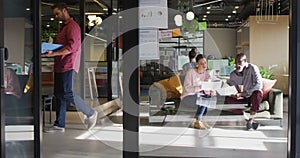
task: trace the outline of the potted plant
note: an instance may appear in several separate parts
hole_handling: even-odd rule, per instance
[[[274,75],[272,71],[263,67],[262,65],[260,68],[260,73],[262,77],[262,78],[271,79],[272,79],[272,78]]]

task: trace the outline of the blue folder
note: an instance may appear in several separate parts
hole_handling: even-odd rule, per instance
[[[46,50],[55,51],[60,49],[64,46],[60,44],[55,44],[44,42],[43,41],[41,47],[42,51],[41,49],[41,54],[43,54],[47,53]]]

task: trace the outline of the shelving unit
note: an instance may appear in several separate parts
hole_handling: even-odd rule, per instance
[[[188,52],[193,48],[197,48],[198,53],[203,54],[204,48],[204,33],[203,31],[199,31],[194,34],[189,34],[187,33],[182,36],[170,38],[160,39],[160,45],[159,43],[160,51],[160,63],[162,63],[166,66],[169,66],[173,71],[177,72],[181,70],[182,70],[182,66],[178,58],[183,57],[181,56],[186,56],[188,62]],[[172,58],[174,61],[174,65],[166,65],[167,61],[163,59],[167,56],[170,56],[169,58],[167,57],[167,59]],[[170,55],[170,50],[174,51],[173,56],[171,56]]]
[[[236,37],[237,37],[236,49],[236,53],[243,53],[247,55],[248,57],[249,55],[249,51],[250,53],[249,46],[250,45],[249,38],[249,23],[247,20],[242,26],[237,29]]]
[[[200,31],[193,34],[185,34],[181,36],[177,37],[159,39],[159,53],[160,55],[159,60],[141,60],[141,85],[151,85],[152,83],[169,77],[176,73],[180,72],[182,69],[182,65],[189,61],[188,57],[188,53],[191,49],[196,47],[198,52],[199,53],[203,54],[204,46],[204,31]]]
[[[53,58],[45,58],[43,57],[41,58],[42,62],[41,61],[42,65],[41,64],[42,68],[41,72],[42,76],[41,79],[42,85],[46,85],[51,86],[54,84],[53,70],[54,60]]]

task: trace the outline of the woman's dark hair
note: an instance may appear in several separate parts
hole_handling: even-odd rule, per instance
[[[196,54],[196,51],[191,50],[191,52],[190,50],[188,55],[190,59],[195,58]]]
[[[202,54],[198,54],[196,57],[196,62],[197,62],[201,59],[205,58],[206,57]]]
[[[55,3],[51,8],[53,9],[58,8],[59,10],[63,10],[65,7],[66,11],[67,9],[68,11],[66,3],[62,2],[57,2],[59,3]]]

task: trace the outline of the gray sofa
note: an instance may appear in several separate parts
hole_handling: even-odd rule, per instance
[[[268,101],[264,101],[260,106],[260,110],[255,116],[255,118],[272,119],[276,119],[280,120],[280,126],[282,126],[283,110],[283,93],[282,91],[278,89],[272,88],[272,89],[269,93],[268,97]],[[178,106],[174,107],[178,107],[179,103],[178,105],[178,98],[173,99],[171,98],[167,98],[167,94],[168,92],[163,87],[156,84],[152,84],[149,89],[150,107],[155,107],[156,109],[160,109],[165,110],[166,102],[167,101],[169,102],[173,100],[175,104],[177,101]]]

